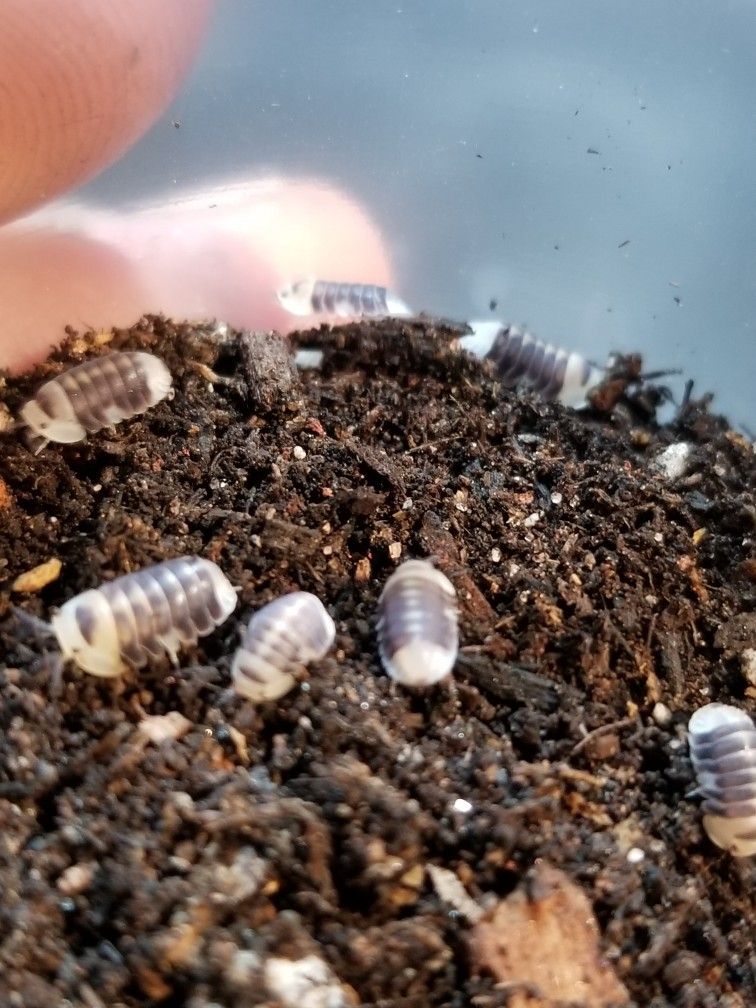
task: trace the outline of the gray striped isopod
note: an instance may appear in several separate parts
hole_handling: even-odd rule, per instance
[[[89,360],[65,371],[41,386],[33,397],[20,410],[20,424],[27,428],[27,443],[37,454],[50,442],[71,443],[83,440],[90,434],[144,412],[165,398],[171,388],[173,378],[162,360],[146,352],[127,351],[112,353]]]
[[[139,571],[124,575],[95,589],[87,590],[67,601],[52,618],[51,624],[64,658],[72,660],[85,671],[101,677],[115,677],[126,667],[140,668],[166,651],[175,665],[179,647],[193,644],[227,619],[237,605],[236,591],[219,568],[213,562],[194,556],[185,556],[166,561]]]
[[[477,357],[493,361],[498,375],[506,385],[512,387],[520,385],[532,388],[547,400],[554,399],[567,406],[579,408],[587,405],[586,394],[602,380],[603,371],[587,361],[579,354],[561,349],[538,339],[514,325],[503,326],[497,321],[481,321],[469,323],[473,334],[459,338],[459,346]]]
[[[384,287],[372,284],[350,283],[304,279],[284,286],[277,291],[277,298],[282,307],[291,314],[299,316],[316,315],[330,315],[343,318],[358,317],[374,318],[392,316],[408,316],[413,313],[404,302]]]
[[[719,703],[710,703],[696,711],[690,719],[688,726],[689,749],[698,784],[698,792],[703,796],[704,828],[711,840],[737,857],[746,857],[756,854],[756,726],[748,715],[736,707]]]
[[[458,643],[456,593],[450,581],[428,561],[408,560],[397,568],[385,584],[379,600],[377,630],[379,653],[385,669],[389,676],[403,685],[413,687],[428,687],[438,682],[450,673],[457,659]]]
[[[332,645],[335,637],[334,622],[319,599],[311,593],[298,591],[277,598],[254,614],[248,624],[240,646],[234,656],[231,668],[233,686],[237,693],[254,702],[277,700],[293,688],[303,665],[323,658]]]

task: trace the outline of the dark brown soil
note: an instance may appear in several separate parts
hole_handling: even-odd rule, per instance
[[[742,651],[755,645],[754,458],[751,444],[694,403],[669,427],[584,416],[501,390],[482,366],[448,349],[452,331],[429,324],[388,322],[316,333],[327,354],[322,373],[295,374],[277,337],[239,337],[150,319],[128,332],[78,337],[32,376],[8,380],[0,393],[11,414],[60,363],[116,348],[144,347],[164,357],[175,377],[176,395],[146,415],[73,446],[52,445],[35,458],[10,431],[3,436],[0,477],[0,881],[0,1008],[277,1005],[264,980],[270,958],[320,957],[342,984],[344,1003],[387,1006],[504,1006],[510,999],[470,948],[471,922],[438,894],[427,865],[451,869],[472,899],[485,908],[513,892],[540,861],[561,869],[583,889],[599,920],[603,953],[638,1005],[732,1008],[756,1005],[755,866],[716,849],[704,835],[684,736],[688,715],[711,698],[753,706]],[[186,656],[180,672],[166,664],[109,683],[67,668],[56,696],[43,641],[13,615],[13,604],[43,619],[73,594],[128,571],[187,552],[214,559],[241,590],[238,614]],[[461,606],[461,654],[451,681],[416,696],[390,682],[376,658],[373,623],[381,586],[401,558],[432,556],[456,586]],[[337,621],[337,646],[300,687],[277,703],[255,709],[226,690],[239,625],[258,606],[296,586],[319,594]],[[660,448],[679,439],[694,443],[690,475],[672,484],[649,464]],[[190,721],[185,734],[161,744],[148,742],[139,726],[146,717],[175,711]],[[53,557],[62,560],[61,576],[34,595],[11,591],[16,576]],[[330,999],[300,996],[300,1008],[341,1004],[332,989]]]

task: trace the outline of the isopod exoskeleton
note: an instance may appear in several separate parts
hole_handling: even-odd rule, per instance
[[[601,381],[603,372],[580,355],[546,343],[514,325],[503,326],[497,321],[470,322],[473,334],[459,338],[459,346],[477,357],[492,361],[503,384],[512,387],[519,385],[530,387],[547,400],[554,399],[567,406],[579,408],[587,405],[586,394]]]
[[[690,719],[688,726],[689,749],[698,784],[698,791],[703,797],[704,829],[713,842],[737,857],[756,855],[756,725],[746,713],[736,707],[719,703],[710,703],[696,711]]]
[[[329,315],[343,318],[356,317],[374,318],[392,316],[408,316],[412,314],[410,308],[399,298],[385,287],[372,284],[350,283],[304,279],[284,286],[278,290],[276,296],[282,307],[291,314],[299,316],[316,315]]]
[[[139,668],[166,652],[175,664],[180,646],[193,644],[227,619],[237,605],[236,591],[216,564],[200,557],[186,556],[169,560],[123,576],[82,593],[67,601],[52,618],[51,624],[64,658],[73,660],[85,671],[98,676],[112,677],[122,673],[124,665]]]
[[[428,687],[438,682],[450,673],[457,659],[458,643],[456,593],[450,581],[428,561],[408,560],[397,568],[385,584],[379,600],[377,630],[379,653],[386,672],[394,680],[408,687]]]
[[[335,637],[334,622],[319,599],[311,593],[298,591],[279,597],[252,615],[243,637],[242,642],[234,656],[231,668],[233,686],[237,693],[254,702],[277,700],[292,689],[303,665],[323,658],[332,645]]]
[[[69,369],[42,385],[31,399],[20,410],[20,423],[27,428],[27,440],[31,449],[37,454],[50,442],[71,443],[83,440],[90,434],[144,412],[165,398],[172,385],[171,375],[163,361],[146,352],[127,351],[111,353],[88,361]]]

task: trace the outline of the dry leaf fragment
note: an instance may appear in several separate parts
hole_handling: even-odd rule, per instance
[[[620,1008],[630,1003],[629,995],[600,951],[598,926],[591,905],[583,892],[565,873],[544,863],[537,863],[525,884],[496,905],[491,915],[475,924],[470,939],[470,954],[477,969],[493,974],[497,981],[514,989],[509,1008],[525,1008],[528,995],[518,992],[517,987],[538,991],[541,998],[538,1008],[554,1008],[565,1003],[579,1004],[585,1008]]]

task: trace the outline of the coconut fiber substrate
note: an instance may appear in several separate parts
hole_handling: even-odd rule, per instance
[[[454,330],[427,322],[384,321],[298,335],[325,350],[322,370],[298,373],[282,339],[149,319],[129,331],[76,335],[33,375],[4,379],[0,478],[0,1008],[270,1008],[653,1006],[752,1008],[756,1003],[753,860],[734,858],[707,839],[687,748],[686,723],[693,710],[715,699],[754,710],[755,566],[754,448],[701,402],[689,401],[666,426],[655,423],[656,389],[619,385],[604,411],[572,412],[502,388],[485,366],[451,348]],[[72,595],[123,574],[183,553],[213,559],[240,590],[237,613],[172,666],[168,659],[108,681],[68,666],[55,674],[54,642],[15,610],[45,620]],[[174,376],[175,395],[145,414],[80,442],[30,454],[9,420],[43,381],[92,356],[129,347],[162,356]],[[374,642],[376,605],[385,579],[407,558],[430,558],[457,589],[461,648],[452,676],[422,693],[406,690],[383,672]],[[250,613],[297,587],[319,595],[337,624],[336,647],[282,700],[255,706],[229,690],[229,663]],[[662,449],[681,440],[692,445],[685,472],[674,480],[654,463]]]

